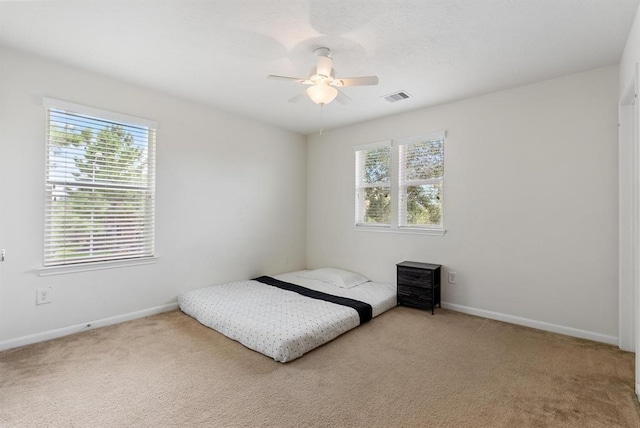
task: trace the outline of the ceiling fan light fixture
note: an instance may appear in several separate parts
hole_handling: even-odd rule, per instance
[[[308,88],[306,92],[312,101],[319,105],[327,104],[333,101],[336,97],[338,93],[337,89],[331,86],[325,82],[321,82],[314,85]]]

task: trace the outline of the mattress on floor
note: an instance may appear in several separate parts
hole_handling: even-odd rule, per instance
[[[361,324],[358,311],[350,307],[301,295],[293,291],[285,290],[253,280],[247,280],[216,285],[186,292],[178,295],[180,309],[200,322],[249,348],[281,362],[289,362]],[[340,288],[318,280],[302,278],[298,275],[308,271],[299,271],[274,276],[275,279],[336,296],[352,299],[371,305],[373,318],[396,305],[396,287],[390,284],[368,282],[349,289]]]

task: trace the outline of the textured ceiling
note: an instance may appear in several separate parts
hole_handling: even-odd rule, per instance
[[[306,77],[316,60],[312,53],[315,47],[325,46],[331,48],[337,76],[378,75],[379,86],[344,88],[344,92],[354,101],[346,106],[335,102],[323,107],[325,129],[525,84],[619,62],[639,0],[222,0],[200,1],[4,1],[0,2],[0,44],[188,99],[304,134],[319,131],[320,107],[305,99],[295,104],[287,101],[305,89],[301,84],[266,79],[267,74]],[[391,104],[379,97],[402,89],[413,98]]]

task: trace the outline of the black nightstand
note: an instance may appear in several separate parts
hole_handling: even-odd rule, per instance
[[[405,261],[397,265],[397,304],[416,307],[423,309],[431,309],[432,315],[436,304],[441,308],[440,291],[441,265],[409,261]]]

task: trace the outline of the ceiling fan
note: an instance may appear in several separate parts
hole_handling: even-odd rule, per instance
[[[293,81],[311,86],[304,92],[288,101],[295,102],[307,96],[314,102],[321,105],[328,104],[337,98],[338,102],[346,103],[351,100],[337,88],[354,86],[377,85],[379,80],[377,76],[367,76],[343,78],[337,78],[332,67],[333,62],[330,49],[325,47],[321,47],[314,50],[314,55],[318,57],[317,66],[312,68],[308,78],[300,78],[275,75],[269,75],[268,78]]]

